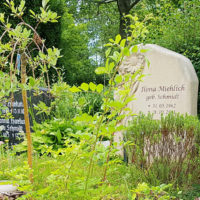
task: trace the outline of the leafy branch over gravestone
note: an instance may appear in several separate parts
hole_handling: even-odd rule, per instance
[[[143,22],[139,22],[137,17],[134,17],[130,15],[125,16],[129,18],[132,23],[130,27],[130,36],[126,39],[124,39],[119,35],[116,36],[115,40],[111,39],[109,43],[105,45],[107,48],[106,53],[106,62],[104,67],[99,67],[95,70],[96,74],[106,74],[109,78],[108,85],[106,89],[102,84],[97,85],[93,83],[88,84],[83,82],[79,87],[74,86],[69,90],[72,92],[85,92],[90,91],[100,93],[102,94],[103,103],[102,106],[102,112],[96,113],[92,116],[86,113],[81,114],[73,119],[75,121],[81,122],[86,124],[91,129],[88,131],[94,133],[89,141],[88,136],[89,135],[81,136],[81,138],[87,138],[87,144],[91,140],[90,158],[87,176],[85,180],[85,194],[88,188],[89,179],[91,176],[94,162],[97,151],[98,142],[101,141],[105,137],[109,138],[110,144],[107,151],[105,155],[105,159],[106,161],[104,165],[103,176],[101,182],[103,183],[106,181],[107,171],[111,162],[114,163],[115,161],[109,159],[113,151],[117,151],[112,147],[117,145],[114,141],[114,137],[117,132],[125,131],[126,127],[123,123],[121,123],[124,119],[133,115],[131,108],[127,108],[128,103],[134,100],[136,90],[132,91],[136,84],[142,80],[143,76],[143,72],[144,66],[140,66],[132,73],[128,73],[124,75],[120,74],[120,67],[125,57],[129,57],[131,54],[142,53],[146,50],[142,49],[139,49],[137,45],[134,46],[135,39],[145,35],[146,29]],[[118,98],[114,98],[115,95]],[[122,143],[119,145],[123,145]]]
[[[57,70],[55,67],[57,60],[60,56],[60,52],[56,47],[50,48],[45,47],[45,40],[42,39],[37,32],[37,29],[40,23],[57,22],[58,17],[56,13],[51,11],[47,5],[50,0],[42,0],[42,6],[40,9],[41,13],[37,14],[30,10],[30,16],[36,20],[36,25],[33,27],[25,22],[23,18],[25,7],[25,0],[21,0],[19,6],[15,5],[15,0],[5,0],[5,6],[11,9],[11,14],[7,17],[4,13],[0,13],[1,30],[3,28],[3,32],[0,38],[0,65],[1,69],[0,76],[0,83],[2,90],[0,94],[0,101],[3,102],[7,96],[11,96],[11,107],[12,109],[13,97],[13,92],[18,90],[20,87],[22,90],[22,96],[24,107],[24,114],[26,131],[26,135],[28,143],[28,159],[29,167],[32,168],[32,148],[29,117],[28,112],[27,94],[26,91],[27,90],[35,89],[34,90],[38,91],[38,87],[42,85],[45,86],[47,85],[50,90],[48,71],[52,67]],[[13,17],[19,19],[19,23],[14,27],[9,22],[9,17]],[[30,180],[33,181],[31,173],[30,175]],[[27,72],[29,75],[27,78]]]

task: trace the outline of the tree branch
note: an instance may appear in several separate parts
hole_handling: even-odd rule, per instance
[[[37,35],[35,36],[39,36],[39,35],[35,29],[30,25],[24,22],[19,23],[17,26],[24,25],[30,28],[34,33],[35,34]],[[47,49],[43,41],[41,39],[42,44],[42,48],[45,48],[47,51]],[[34,43],[36,44],[35,40]],[[38,46],[38,45],[37,44],[37,46]]]
[[[115,2],[118,0],[103,0],[101,1],[93,1],[94,3],[98,3],[99,5],[102,4],[103,4]]]
[[[130,6],[129,11],[135,6],[138,4],[136,3],[138,3],[142,0],[135,0]]]
[[[93,2],[98,4],[98,8],[97,15],[99,15],[99,8],[101,4],[112,3],[113,2],[117,2],[117,0],[102,0],[100,1],[93,1]]]

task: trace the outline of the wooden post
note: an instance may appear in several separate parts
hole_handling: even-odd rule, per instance
[[[27,148],[28,154],[28,160],[29,168],[32,170],[32,143],[30,127],[30,123],[29,119],[28,108],[27,93],[25,89],[22,89],[22,96],[24,108],[24,113],[25,125],[27,141],[28,150]],[[26,84],[26,67],[27,63],[26,61],[26,57],[25,53],[22,53],[21,60],[21,82],[22,84]],[[30,176],[30,180],[32,184],[33,182],[33,174],[31,170]]]

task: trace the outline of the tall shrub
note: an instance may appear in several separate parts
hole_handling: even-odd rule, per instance
[[[38,86],[44,85],[48,85],[48,88],[50,88],[50,83],[48,71],[51,67],[55,67],[57,60],[60,55],[60,51],[55,48],[47,48],[45,45],[44,40],[42,40],[37,31],[38,26],[42,23],[53,22],[57,22],[58,17],[56,13],[51,11],[47,5],[50,0],[43,0],[39,15],[34,12],[35,11],[30,10],[30,14],[36,21],[36,26],[34,27],[24,21],[25,1],[21,0],[19,5],[16,5],[13,0],[6,0],[5,4],[10,10],[10,15],[6,17],[5,13],[0,13],[0,17],[1,27],[3,32],[0,38],[0,63],[2,72],[9,73],[10,79],[9,85],[11,94],[8,94],[7,91],[3,93],[2,97],[5,98],[5,95],[11,96],[11,107],[14,100],[13,92],[20,89],[22,90],[22,96],[24,108],[24,114],[25,122],[26,134],[28,145],[28,159],[29,167],[32,168],[32,146],[30,125],[29,118],[27,96],[26,90],[34,89],[38,92]],[[21,22],[17,24],[14,23],[14,27],[9,21],[9,17],[13,17]],[[31,76],[27,77],[27,71],[31,70]],[[40,77],[36,76],[36,71],[40,71]],[[31,172],[30,177],[31,183],[33,180],[32,173]],[[7,76],[1,80],[7,80]]]

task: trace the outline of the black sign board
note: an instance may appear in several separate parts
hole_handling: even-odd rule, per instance
[[[24,109],[22,97],[22,93],[23,92],[19,91],[14,93],[14,99],[12,102],[12,109],[11,106],[11,102],[8,98],[8,102],[4,104],[7,108],[7,110],[2,110],[2,114],[4,114],[9,111],[11,114],[12,112],[12,118],[7,119],[5,118],[0,118],[0,141],[7,139],[9,140],[9,145],[13,145],[23,141],[24,133],[26,132],[25,130]],[[39,95],[35,95],[33,91],[27,91],[28,101],[29,107],[33,112],[35,119],[36,122],[41,123],[43,119],[44,121],[44,116],[40,115],[36,115],[37,111],[34,109],[34,105],[37,105],[40,101],[45,103],[48,107],[50,105],[51,101],[51,96],[47,93],[47,89],[41,88],[40,89],[40,93]],[[31,115],[29,115],[31,126],[33,122]]]

